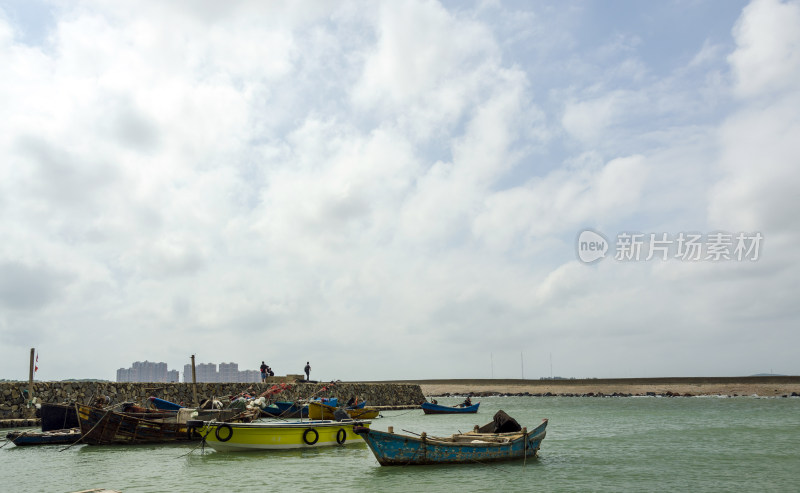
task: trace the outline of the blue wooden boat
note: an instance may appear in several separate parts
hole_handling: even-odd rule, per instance
[[[499,433],[481,433],[477,425],[475,431],[443,437],[428,436],[424,432],[417,436],[394,434],[391,429],[387,432],[361,427],[354,427],[354,432],[362,436],[381,466],[400,465],[430,465],[491,462],[513,460],[536,456],[546,434],[547,418],[532,431],[528,432],[525,427],[518,431]]]
[[[334,397],[324,397],[320,398],[316,398],[312,400],[320,402],[323,404],[334,407],[338,407],[338,398]]]
[[[345,409],[349,410],[360,409],[364,409],[366,404],[366,401],[363,401],[358,404],[350,406],[345,407]]]
[[[295,402],[281,401],[277,401],[272,404],[280,410],[279,417],[286,418],[304,418],[308,417],[308,406],[298,406]]]
[[[459,407],[459,406],[454,407],[435,404],[428,402],[423,402],[421,406],[425,414],[454,414],[473,413],[477,413],[480,402],[476,403],[470,406]]]
[[[71,444],[77,442],[81,437],[81,432],[77,427],[70,429],[65,429],[45,431],[41,432],[37,431],[9,432],[6,436],[7,439],[17,446],[64,444]]]
[[[180,405],[166,400],[152,396],[148,398],[151,404],[151,405],[157,409],[167,411],[176,411],[184,407]]]
[[[264,417],[282,418],[282,413],[280,409],[273,404],[267,406],[261,407],[261,416]]]

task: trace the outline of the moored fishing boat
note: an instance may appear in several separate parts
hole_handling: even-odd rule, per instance
[[[101,408],[77,404],[75,405],[82,435],[81,442],[93,445],[151,443],[196,440],[200,437],[188,432],[186,421],[196,413],[200,413],[200,417],[205,416],[209,419],[217,419],[221,421],[252,421],[253,415],[228,409],[218,410],[200,410],[182,409],[165,418],[162,412],[154,411],[149,413],[135,412],[119,412],[109,408]]]
[[[179,423],[176,418],[150,417],[145,413],[128,413],[84,405],[75,404],[82,435],[82,442],[92,445],[115,444],[154,443],[191,440],[196,438],[187,433],[186,423]]]
[[[272,404],[279,409],[279,414],[275,417],[290,418],[304,418],[308,417],[308,406],[286,401],[277,401]]]
[[[177,411],[165,410],[156,408],[144,407],[138,404],[131,402],[125,402],[117,405],[120,411],[126,414],[150,419],[169,418],[175,418],[177,415]],[[105,409],[107,407],[99,406]]]
[[[272,404],[260,408],[262,418],[263,417],[280,418],[282,417],[280,408]]]
[[[319,419],[326,420],[335,419],[335,413],[338,408],[323,403],[318,401],[312,401],[308,403],[308,417],[311,419]],[[372,419],[378,417],[379,413],[379,410],[373,408],[363,407],[361,408],[344,408],[343,411],[352,419]]]
[[[378,461],[382,466],[397,465],[414,465],[447,464],[504,461],[536,456],[542,441],[545,437],[548,420],[544,419],[533,431],[528,432],[526,428],[512,431],[490,432],[499,429],[491,423],[481,428],[476,426],[473,432],[454,434],[448,437],[427,436],[424,432],[417,436],[395,434],[391,428],[387,432],[358,427],[353,430],[362,436]],[[499,420],[495,415],[495,423]]]
[[[366,405],[366,401],[360,401],[362,402],[356,404],[350,405],[347,406],[346,409],[363,409]]]
[[[177,410],[185,407],[176,403],[152,396],[148,399],[150,404],[153,408],[166,411],[170,411],[177,412]]]
[[[45,445],[62,444],[70,444],[76,442],[81,436],[81,431],[77,428],[63,429],[45,431],[34,431],[10,432],[5,436],[10,442],[17,446]]]
[[[339,421],[323,420],[239,423],[224,423],[213,421],[189,420],[187,425],[201,435],[207,444],[219,452],[302,448],[341,445],[353,440],[361,442],[361,438],[354,431],[354,427],[369,429],[371,421],[353,420]]]
[[[375,408],[369,407],[362,408],[353,408],[355,409],[346,408],[345,411],[351,419],[373,419],[378,417],[380,413],[380,410]]]
[[[477,413],[480,403],[480,402],[467,406],[457,406],[453,407],[449,406],[445,406],[428,402],[423,402],[421,406],[425,414],[454,414]]]

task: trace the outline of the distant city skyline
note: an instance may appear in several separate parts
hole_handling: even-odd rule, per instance
[[[118,368],[116,375],[116,382],[179,382],[179,372],[176,370],[168,370],[168,365],[164,362],[152,362],[145,360],[144,362],[138,361],[134,362],[130,368]]]
[[[260,370],[239,370],[239,363],[231,362],[227,363],[223,362],[218,365],[214,363],[195,363],[195,369],[196,381],[207,383],[222,383],[237,382],[242,383],[261,382]],[[134,362],[130,368],[119,368],[116,373],[116,382],[180,382],[180,372],[176,370],[169,370],[166,362],[151,362],[146,360]],[[183,370],[183,382],[192,382],[192,364],[185,364]]]
[[[219,369],[215,363],[195,363],[196,381],[210,383],[237,382],[244,383],[261,382],[260,370],[238,370],[238,363],[231,362],[229,363],[219,363]],[[184,365],[184,375],[183,382],[192,382],[191,373],[192,372],[191,363]]]

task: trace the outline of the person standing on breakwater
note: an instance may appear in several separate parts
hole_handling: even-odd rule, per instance
[[[306,376],[306,380],[310,380],[310,372],[311,366],[310,368],[310,364],[307,360],[307,362],[304,369]]]
[[[264,382],[266,381],[268,366],[266,365],[264,361],[262,361],[262,363],[260,367],[261,377],[261,381]]]

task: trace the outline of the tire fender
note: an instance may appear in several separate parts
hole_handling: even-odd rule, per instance
[[[233,435],[233,431],[232,427],[228,424],[221,424],[216,428],[215,432],[215,436],[219,442],[225,442],[231,439]],[[224,429],[227,429],[227,435],[221,434],[220,431]]]
[[[309,428],[304,431],[302,438],[304,443],[308,445],[313,445],[317,442],[319,438],[319,434],[316,429],[311,428]],[[313,439],[309,440],[308,436],[313,433]]]

